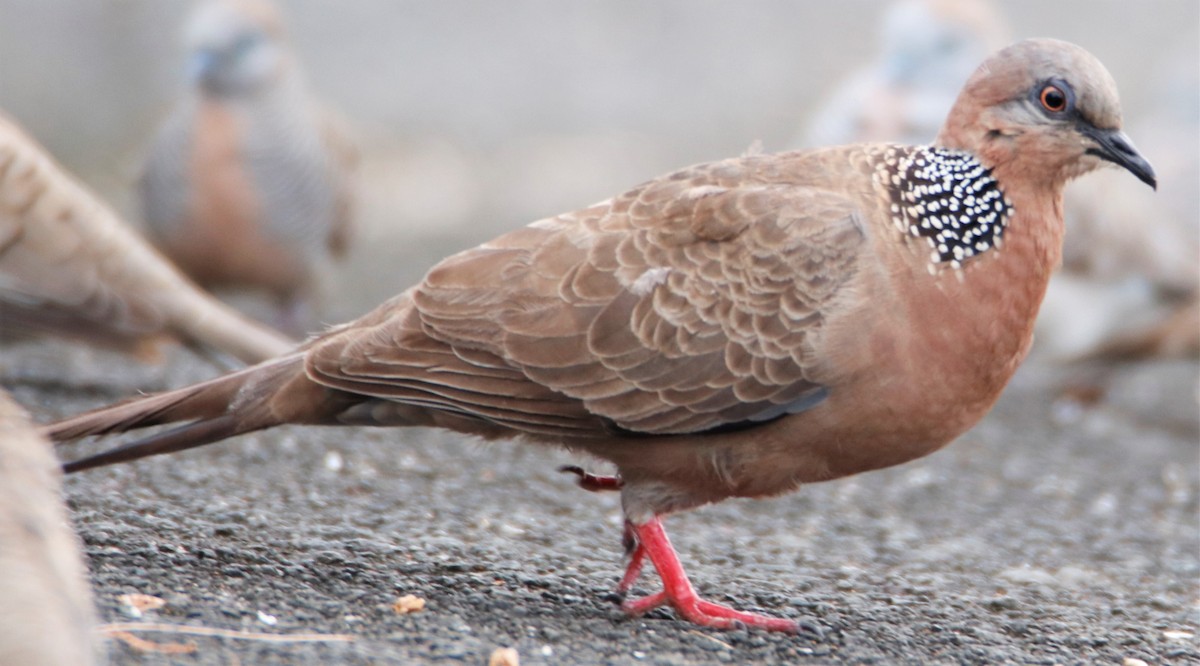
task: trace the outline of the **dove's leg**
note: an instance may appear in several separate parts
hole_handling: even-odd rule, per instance
[[[801,627],[795,621],[736,610],[726,606],[702,600],[694,590],[664,530],[660,518],[655,517],[641,525],[628,523],[628,528],[637,540],[627,572],[618,588],[620,593],[632,585],[645,556],[650,559],[663,582],[664,590],[648,596],[624,601],[621,605],[622,609],[631,615],[640,615],[659,606],[670,605],[685,619],[699,625],[722,629],[730,629],[742,626],[759,628],[771,631],[797,632]]]

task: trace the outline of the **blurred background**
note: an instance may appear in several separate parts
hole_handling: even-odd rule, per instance
[[[415,281],[436,259],[534,219],[590,204],[650,177],[693,163],[741,154],[758,141],[767,152],[801,147],[813,119],[851,75],[880,56],[886,37],[883,0],[801,3],[785,0],[584,0],[282,1],[278,3],[313,92],[341,115],[362,150],[358,230],[348,261],[340,264],[324,317],[331,322],[353,317]],[[67,166],[137,224],[133,193],[137,170],[155,130],[181,91],[186,58],[181,32],[192,3],[162,0],[0,0],[0,104]],[[1078,43],[1097,55],[1118,80],[1131,136],[1167,104],[1164,91],[1178,90],[1188,125],[1154,146],[1138,144],[1156,166],[1171,160],[1162,148],[1200,155],[1197,67],[1200,62],[1200,4],[1192,0],[1010,0],[990,3],[1010,37],[1051,36]],[[1198,182],[1163,178],[1159,195],[1178,197],[1198,211]],[[1195,266],[1198,249],[1183,243],[1186,261]]]

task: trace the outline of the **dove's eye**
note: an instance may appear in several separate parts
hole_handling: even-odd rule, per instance
[[[1039,99],[1044,109],[1053,113],[1060,113],[1066,110],[1068,106],[1068,96],[1062,89],[1055,85],[1051,84],[1044,87],[1040,92]]]

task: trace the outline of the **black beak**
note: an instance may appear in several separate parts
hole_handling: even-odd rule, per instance
[[[1094,140],[1098,145],[1087,149],[1086,153],[1114,163],[1126,169],[1143,182],[1157,190],[1157,182],[1153,168],[1146,159],[1139,154],[1128,137],[1121,131],[1114,129],[1099,129],[1085,123],[1081,125],[1080,130],[1084,135]]]

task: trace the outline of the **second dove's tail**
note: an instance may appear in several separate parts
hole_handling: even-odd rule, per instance
[[[197,288],[189,290],[179,289],[173,301],[172,326],[184,341],[230,354],[244,363],[252,364],[283,355],[296,347],[298,343],[278,332],[231,309]]]

